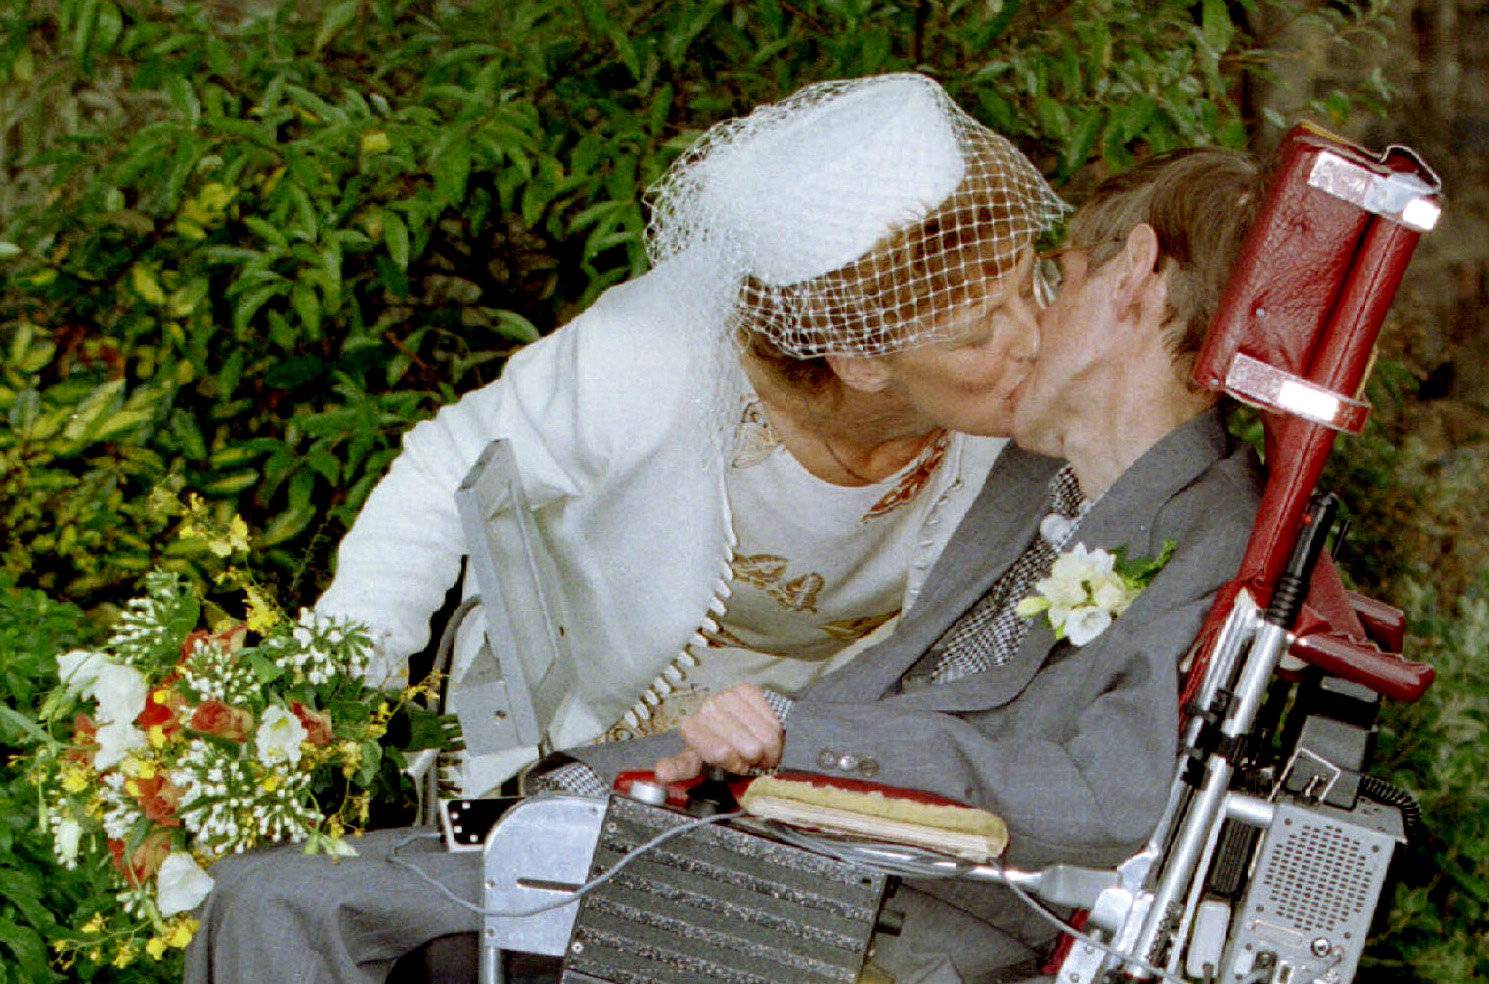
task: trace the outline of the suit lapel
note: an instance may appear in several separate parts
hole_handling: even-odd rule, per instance
[[[1111,551],[1125,546],[1129,557],[1152,556],[1163,546],[1152,542],[1154,522],[1163,507],[1224,455],[1229,441],[1217,411],[1211,410],[1170,433],[1135,462],[1093,506],[1082,521],[1074,542]],[[895,698],[909,706],[948,712],[967,712],[1001,706],[1020,694],[1058,645],[1069,645],[1056,640],[1046,618],[1035,618],[1015,656],[1002,666],[949,683],[901,695]],[[970,600],[977,600],[1026,546],[1043,513],[1041,501],[1030,524],[1030,533],[1018,541],[1017,549],[1000,549],[998,570]],[[943,632],[968,606],[964,605],[940,627]],[[1044,473],[1041,488],[1046,488],[1054,467]],[[899,679],[896,675],[879,693],[883,693]],[[935,574],[950,576],[938,563]],[[1029,455],[1038,463],[1051,460]]]
[[[889,638],[812,688],[812,695],[834,700],[834,695],[886,694],[953,622],[981,597],[1025,548],[1036,531],[1048,499],[1048,482],[1061,462],[1027,452],[1010,445],[1000,455],[985,482],[925,582],[922,593]]]

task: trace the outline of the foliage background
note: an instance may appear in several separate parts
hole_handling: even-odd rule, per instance
[[[1266,148],[1282,124],[1262,96],[1285,78],[1296,33],[1351,51],[1379,47],[1385,5],[1211,0],[649,0],[347,0],[321,5],[208,6],[121,0],[0,1],[0,589],[0,743],[18,746],[58,649],[94,635],[153,562],[200,574],[190,544],[162,540],[170,519],[159,490],[194,490],[253,525],[257,572],[287,607],[311,601],[327,579],[333,548],[410,425],[460,393],[494,379],[511,350],[570,317],[606,287],[644,268],[642,191],[701,127],[814,80],[918,67],[938,76],[965,107],[1019,143],[1053,179],[1074,191],[1143,154],[1197,142]],[[1391,778],[1421,793],[1438,837],[1411,867],[1365,980],[1450,982],[1489,975],[1489,804],[1481,785],[1487,689],[1480,657],[1489,627],[1489,589],[1473,569],[1437,584],[1423,545],[1442,541],[1432,518],[1463,499],[1412,436],[1422,364],[1404,344],[1375,388],[1381,410],[1368,436],[1335,469],[1361,527],[1349,561],[1361,582],[1412,610],[1419,654],[1439,662],[1441,682],[1422,706],[1392,710],[1382,751]],[[59,921],[87,915],[88,873],[56,876],[35,827],[35,799],[16,764],[0,780],[0,981],[50,979],[43,957]],[[1293,101],[1291,107],[1337,127],[1385,105],[1383,75],[1368,73]],[[151,980],[149,970],[77,966],[70,977]]]

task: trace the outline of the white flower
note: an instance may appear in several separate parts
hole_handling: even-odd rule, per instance
[[[125,721],[106,723],[98,728],[95,738],[100,746],[93,759],[93,767],[100,772],[110,769],[121,762],[130,751],[144,748],[146,744],[146,735],[131,723]]]
[[[1071,581],[1079,582],[1097,580],[1113,571],[1116,557],[1105,549],[1088,550],[1084,543],[1077,543],[1074,547],[1057,557],[1051,571],[1051,578],[1058,582]]]
[[[1064,622],[1065,634],[1074,646],[1080,647],[1096,638],[1112,624],[1112,614],[1106,609],[1094,606],[1082,606],[1071,611]]]
[[[189,853],[177,851],[168,855],[161,865],[157,877],[157,902],[162,918],[194,909],[212,890],[215,881],[197,863]]]
[[[258,760],[268,768],[280,763],[297,764],[301,756],[301,744],[309,736],[303,726],[293,714],[281,706],[273,705],[265,712],[255,735],[255,742]]]
[[[99,722],[132,722],[145,708],[148,691],[148,684],[144,676],[131,666],[106,662],[99,668],[93,684],[92,692],[98,706],[96,717]]]
[[[1092,600],[1093,604],[1114,614],[1120,614],[1125,611],[1135,597],[1121,577],[1113,573],[1105,576],[1092,584]]]
[[[62,819],[57,823],[54,836],[56,852],[63,864],[69,867],[76,863],[82,831],[82,827],[72,818],[68,817]]]
[[[1087,599],[1087,590],[1082,579],[1070,577],[1058,578],[1052,577],[1038,580],[1033,587],[1042,596],[1049,600],[1052,605],[1057,607],[1072,608],[1083,604]]]
[[[103,654],[86,650],[72,650],[57,656],[59,678],[64,685],[68,694],[72,696],[90,696],[90,691],[100,671],[107,661]]]

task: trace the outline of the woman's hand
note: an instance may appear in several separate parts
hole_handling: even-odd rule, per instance
[[[697,776],[705,765],[718,766],[731,773],[743,773],[754,768],[774,768],[781,760],[784,735],[783,728],[760,688],[751,684],[740,684],[710,697],[681,724],[680,731],[687,747],[684,752],[659,761],[654,768],[656,778],[662,782],[682,781]]]

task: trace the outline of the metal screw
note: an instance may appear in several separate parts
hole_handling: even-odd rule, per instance
[[[571,952],[577,954],[582,954],[584,950],[584,946],[582,942],[576,941],[571,946]]]
[[[494,879],[488,879],[484,882],[486,890],[492,890],[496,887],[496,883]]]
[[[1331,951],[1331,946],[1329,940],[1324,937],[1318,937],[1311,942],[1310,949],[1314,956],[1321,958],[1328,956]]]

